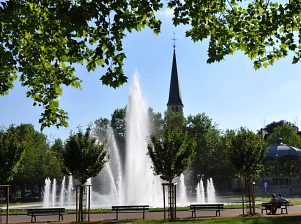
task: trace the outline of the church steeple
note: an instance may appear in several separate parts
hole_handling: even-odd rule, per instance
[[[173,58],[172,67],[170,84],[169,97],[167,105],[167,110],[170,111],[183,113],[183,108],[184,106],[182,102],[180,90],[179,83],[177,68],[176,58],[175,47],[175,43],[174,45]]]

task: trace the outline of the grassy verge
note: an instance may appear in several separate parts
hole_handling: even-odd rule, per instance
[[[18,209],[10,208],[10,214],[27,214],[26,211],[26,209]],[[242,207],[243,206],[239,203],[235,204],[229,204],[224,206],[225,209],[241,209]],[[91,213],[102,213],[111,212],[111,209],[93,209],[92,208]],[[257,196],[256,201],[264,202],[268,202],[270,199],[271,198],[258,197]],[[291,205],[301,205],[301,200],[289,200]],[[189,210],[189,209],[188,205],[187,207],[177,207],[177,211],[184,211]],[[163,208],[151,208],[150,211],[151,212],[163,211]],[[66,212],[70,214],[74,214],[76,210],[72,209],[67,209]],[[14,204],[11,204],[8,206],[24,205],[28,204],[26,203],[18,203]],[[235,200],[239,201],[239,198],[231,198],[231,200]],[[0,203],[0,207],[4,207],[7,205],[1,205]],[[260,204],[258,204],[257,207],[260,207]]]
[[[301,217],[299,216],[276,216],[272,217],[251,217],[243,218],[239,217],[231,218],[214,218],[206,220],[178,220],[173,222],[161,220],[140,220],[119,222],[117,223],[128,224],[171,224],[169,223],[176,224],[243,224],[293,224],[301,224]],[[113,222],[97,222],[95,223],[104,224],[108,224]]]

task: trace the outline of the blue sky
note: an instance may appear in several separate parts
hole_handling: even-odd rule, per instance
[[[59,137],[65,140],[71,131],[75,131],[78,126],[85,127],[90,123],[101,117],[109,118],[115,109],[124,107],[127,103],[130,84],[133,73],[138,70],[143,94],[147,104],[157,112],[163,113],[166,109],[166,104],[168,99],[173,47],[173,31],[176,36],[176,45],[177,63],[185,115],[204,113],[213,119],[220,129],[236,129],[242,126],[246,127],[254,131],[258,130],[266,124],[283,119],[299,125],[301,106],[300,98],[301,94],[301,64],[292,65],[290,57],[280,60],[267,69],[254,70],[251,61],[239,51],[232,55],[227,57],[221,63],[206,64],[208,42],[196,43],[185,37],[186,26],[174,27],[167,13],[163,12],[159,15],[163,19],[162,32],[156,37],[148,28],[141,32],[128,34],[124,42],[125,52],[127,56],[124,67],[125,74],[129,77],[129,82],[122,87],[115,89],[102,85],[98,79],[103,71],[99,70],[94,73],[88,73],[85,69],[78,67],[77,72],[82,80],[82,90],[65,88],[60,101],[61,105],[69,114],[69,128],[46,128],[43,132],[48,135],[50,140]],[[10,124],[33,123],[38,130],[40,126],[38,122],[41,109],[32,106],[32,100],[26,97],[24,88],[17,83],[7,96],[0,96],[0,126],[8,127]]]

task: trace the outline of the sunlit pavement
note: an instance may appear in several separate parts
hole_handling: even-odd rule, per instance
[[[115,213],[100,213],[96,214],[90,214],[90,221],[111,221],[116,222],[116,218]],[[26,215],[9,215],[9,223],[31,223],[31,217]],[[242,209],[224,209],[221,213],[221,218],[226,217],[236,217],[242,215]],[[136,219],[142,219],[142,213],[121,213],[117,216],[119,216],[119,221],[131,220]],[[147,212],[145,215],[145,219],[151,219],[155,220],[164,219],[164,212]],[[279,214],[280,211],[276,211],[279,212],[275,215],[281,215],[285,216],[290,215],[301,215],[301,206],[290,206],[288,209],[289,214]],[[197,219],[202,219],[215,218],[215,211],[201,211],[197,213]],[[47,216],[37,217],[37,223],[56,222],[58,221],[58,216]],[[177,218],[182,219],[191,219],[191,211],[176,211]],[[69,222],[75,221],[76,218],[75,214],[68,214],[64,216],[64,221],[60,221],[60,223]],[[2,214],[2,223],[6,223],[6,217]],[[256,212],[260,214],[261,210],[256,208]],[[271,216],[264,213],[263,216]]]

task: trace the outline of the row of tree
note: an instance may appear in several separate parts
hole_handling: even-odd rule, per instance
[[[177,176],[184,172],[188,178],[188,182],[192,187],[196,186],[200,176],[205,178],[212,177],[219,179],[217,187],[224,188],[230,178],[236,176],[247,182],[259,176],[264,170],[264,175],[272,175],[275,167],[272,162],[266,159],[266,149],[268,145],[273,143],[280,134],[285,142],[297,147],[301,147],[301,140],[292,124],[279,122],[267,125],[269,136],[265,142],[262,138],[260,133],[255,133],[244,128],[222,132],[206,114],[191,115],[186,118],[178,113],[167,113],[163,116],[150,110],[151,120],[153,133],[148,142],[149,155],[153,162],[154,173],[160,175],[162,179],[170,182]],[[82,184],[89,177],[97,175],[107,160],[107,155],[105,151],[105,142],[107,127],[109,123],[114,130],[122,161],[124,161],[125,149],[125,109],[116,109],[112,115],[111,119],[101,118],[94,122],[93,135],[104,143],[99,144],[95,138],[91,137],[91,128],[87,129],[85,133],[80,130],[76,133],[71,133],[68,139],[64,142],[59,139],[55,140],[53,144],[48,143],[46,136],[40,132],[36,131],[32,125],[25,124],[0,129],[0,184],[10,183],[16,189],[21,190],[21,197],[24,198],[27,191],[40,193],[46,177],[61,179],[65,175],[73,174]],[[300,165],[297,160],[295,163],[283,163],[283,171],[288,176],[300,175]],[[174,172],[168,171],[169,176],[164,172],[172,166]]]
[[[36,131],[32,124],[22,124],[18,126],[13,126],[13,125],[6,129],[2,128],[0,131],[0,159],[1,163],[0,168],[0,183],[3,184],[9,183],[13,185],[13,191],[15,191],[17,185],[21,193],[21,197],[25,198],[26,190],[30,190],[33,192],[41,192],[46,177],[54,178],[54,177],[58,178],[62,176],[62,171],[63,169],[61,157],[56,149],[56,144],[53,145],[53,148],[48,144],[46,136],[40,132]]]
[[[107,160],[107,155],[103,144],[98,144],[97,139],[90,136],[91,132],[89,127],[84,134],[81,129],[76,133],[71,133],[69,137],[64,143],[58,138],[51,146],[45,135],[35,130],[31,124],[22,124],[18,126],[11,126],[6,129],[1,129],[0,134],[0,159],[1,163],[0,170],[0,184],[12,184],[12,199],[16,200],[19,198],[26,200],[41,199],[41,194],[46,178],[54,179],[52,178],[60,179],[65,175],[73,175],[83,185],[89,177],[96,176],[100,171]],[[30,197],[26,198],[26,193],[30,193]],[[19,191],[22,195],[17,195]]]
[[[282,137],[283,142],[289,145],[301,148],[301,139],[298,133],[298,129],[294,124],[285,121],[273,122],[267,125],[262,129],[255,133],[245,128],[237,130],[228,130],[224,131],[220,130],[210,117],[203,113],[184,117],[176,113],[167,114],[155,113],[150,108],[150,118],[152,121],[152,129],[154,134],[163,136],[164,131],[168,126],[168,120],[172,123],[172,127],[181,126],[185,129],[189,138],[194,140],[196,145],[191,164],[186,172],[187,181],[189,185],[195,188],[200,176],[207,178],[212,177],[221,181],[216,181],[217,188],[222,189],[229,189],[231,183],[231,179],[235,176],[243,176],[236,172],[236,168],[240,168],[246,164],[256,164],[261,161],[260,166],[258,166],[256,172],[269,176],[275,174],[275,163],[267,158],[265,152],[268,146],[274,144],[278,137]],[[99,119],[95,122],[96,131],[99,136],[105,136],[107,124],[110,123],[114,130],[122,159],[124,158],[125,150],[125,109],[116,109],[112,115],[111,120],[103,118]],[[293,162],[294,166],[290,167],[284,163],[292,163],[292,157],[288,162],[284,160],[282,164],[276,164],[282,166],[281,170],[285,176],[295,176],[300,174],[300,167],[299,162]],[[243,139],[234,144],[235,138],[242,138],[241,135],[246,135]],[[244,152],[243,147],[248,148],[249,152]],[[258,151],[258,144],[263,151]],[[253,170],[253,166],[245,165]],[[236,144],[243,144],[247,144],[239,146]]]

